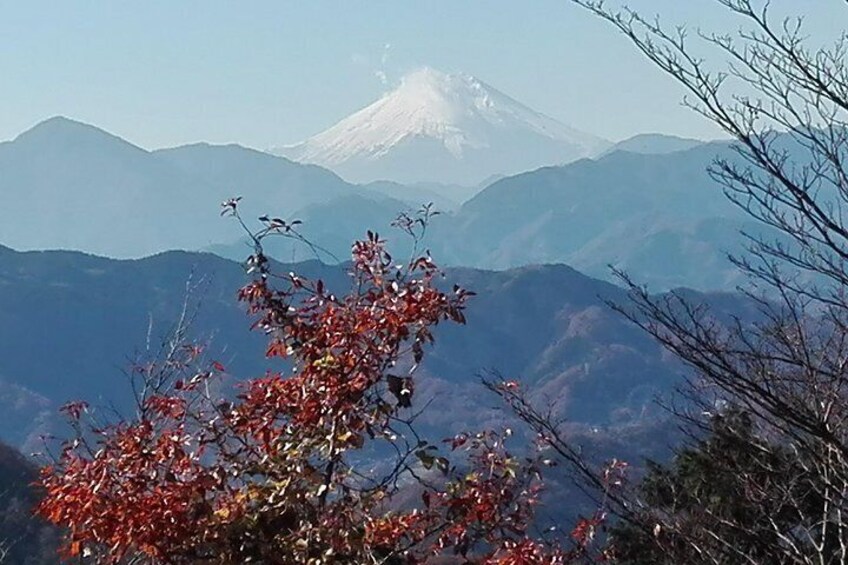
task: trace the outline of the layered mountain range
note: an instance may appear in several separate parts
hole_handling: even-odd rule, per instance
[[[32,451],[39,448],[39,435],[56,430],[56,408],[70,399],[83,399],[102,409],[130,410],[132,394],[125,372],[149,356],[176,321],[186,301],[195,315],[190,335],[208,345],[207,350],[237,378],[257,377],[273,366],[264,357],[265,336],[249,331],[250,320],[236,300],[236,290],[248,280],[241,265],[209,254],[170,252],[139,260],[115,260],[72,252],[19,252],[0,247],[0,413],[4,414],[0,439]],[[464,268],[447,269],[444,283],[457,283],[479,293],[469,304],[467,326],[439,326],[434,346],[419,373],[416,395],[422,404],[434,397],[435,407],[425,413],[422,422],[442,434],[479,426],[481,422],[503,417],[478,382],[478,375],[489,370],[526,381],[573,423],[603,427],[636,425],[655,410],[654,395],[669,392],[679,380],[681,367],[666,356],[658,345],[608,307],[605,301],[626,302],[626,294],[616,286],[584,276],[565,265],[550,265],[494,272]],[[281,272],[293,271],[325,280],[329,289],[344,293],[349,285],[345,267],[308,263],[275,266]]]
[[[303,221],[303,234],[330,253],[318,257],[325,262],[345,261],[351,241],[370,228],[391,235],[390,223],[397,214],[431,201],[444,213],[433,221],[426,244],[448,264],[500,269],[535,263],[566,263],[601,279],[609,276],[608,264],[624,268],[658,290],[680,286],[710,289],[733,288],[739,277],[724,255],[741,247],[740,228],[753,229],[704,171],[716,155],[733,155],[727,143],[707,144],[663,136],[639,136],[604,155],[500,178],[477,190],[462,204],[451,198],[450,186],[427,184],[406,185],[387,181],[355,186],[320,166],[308,165],[236,145],[196,144],[151,152],[94,127],[64,118],[50,119],[0,146],[0,191],[5,197],[0,213],[0,243],[19,249],[69,249],[115,257],[140,257],[170,249],[211,250],[232,259],[244,259],[248,249],[236,224],[219,218],[219,202],[240,194],[247,219],[265,214]],[[279,241],[271,250],[278,259],[289,261],[315,258],[310,249]]]

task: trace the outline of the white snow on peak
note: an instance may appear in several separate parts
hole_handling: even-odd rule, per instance
[[[524,139],[530,135],[570,148],[568,160],[592,155],[606,144],[603,140],[571,128],[522,104],[475,77],[463,73],[449,74],[425,66],[404,76],[398,87],[367,107],[342,120],[330,128],[296,145],[272,149],[273,153],[282,154],[303,162],[315,163],[333,168],[353,161],[361,164],[384,159],[405,142],[417,141],[434,142],[442,146],[457,160],[462,161],[469,151],[483,151],[494,146],[502,147],[506,139]]]

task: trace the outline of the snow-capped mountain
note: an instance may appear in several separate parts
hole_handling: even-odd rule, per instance
[[[571,128],[522,104],[476,78],[466,74],[448,74],[425,67],[405,76],[398,87],[367,107],[344,119],[330,128],[296,145],[275,148],[270,151],[302,162],[314,163],[330,168],[348,180],[359,182],[390,180],[401,182],[433,182],[463,184],[475,184],[492,175],[512,174],[546,165],[560,164],[595,155],[610,145],[606,141]]]

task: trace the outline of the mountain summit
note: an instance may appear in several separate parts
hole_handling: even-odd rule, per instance
[[[476,78],[466,74],[448,74],[429,68],[423,68],[405,76],[398,87],[367,107],[344,119],[327,130],[296,145],[276,148],[272,152],[300,161],[326,166],[352,181],[394,180],[400,182],[428,182],[475,184],[493,175],[515,173],[547,165],[560,164],[596,154],[608,146],[605,141],[567,126],[522,104]]]

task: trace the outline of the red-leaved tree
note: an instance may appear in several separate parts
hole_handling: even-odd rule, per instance
[[[140,369],[137,417],[101,426],[91,425],[85,404],[73,403],[64,408],[78,434],[64,444],[54,463],[42,469],[40,485],[45,494],[37,513],[67,530],[65,555],[109,563],[133,560],[155,563],[421,563],[437,556],[452,555],[464,562],[501,564],[568,563],[590,557],[589,523],[579,525],[567,550],[535,539],[527,533],[541,486],[536,459],[513,456],[504,445],[510,430],[456,436],[440,448],[421,439],[413,428],[414,371],[433,339],[432,328],[442,322],[464,323],[463,310],[471,293],[457,286],[447,293],[436,284],[441,272],[426,254],[398,267],[376,233],[352,246],[351,292],[343,297],[332,294],[321,280],[310,280],[296,275],[274,276],[260,244],[269,235],[298,236],[293,224],[263,216],[264,228],[252,235],[257,250],[248,262],[254,275],[237,294],[268,339],[267,357],[285,359],[286,370],[241,382],[235,395],[220,394],[220,378],[227,370],[218,362],[204,359],[201,347],[174,342],[163,358]],[[413,235],[426,226],[429,209],[420,218],[404,217],[400,226]],[[224,209],[240,221],[237,199],[224,203]]]

